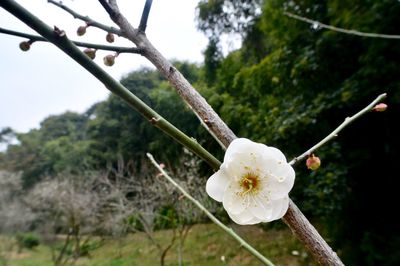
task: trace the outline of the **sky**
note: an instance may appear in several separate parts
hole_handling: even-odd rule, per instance
[[[66,111],[83,112],[93,104],[106,99],[109,94],[108,90],[98,81],[79,65],[54,46],[43,42],[34,43],[29,51],[23,53],[19,48],[19,43],[25,39],[8,35],[0,34],[0,129],[4,127],[10,127],[19,132],[26,132],[33,128],[38,128],[41,121],[52,114],[60,114]],[[146,31],[147,36],[153,44],[165,57],[196,62],[202,62],[202,51],[206,48],[207,40],[203,33],[196,30],[195,21],[195,10],[198,0],[154,0],[150,14]],[[75,40],[107,44],[105,40],[106,33],[100,30],[89,27],[85,35],[81,37],[77,36],[76,31],[78,27],[85,24],[55,6],[47,3],[47,0],[19,0],[18,2],[50,26],[55,26],[66,31],[67,35],[70,39]],[[144,66],[153,67],[143,56],[131,54],[123,54],[118,57],[114,66],[108,67],[103,65],[102,58],[110,52],[98,51],[95,61],[105,69],[115,78],[119,79],[131,71]],[[97,0],[64,0],[63,3],[83,15],[87,15],[93,19],[108,25],[114,25]],[[119,6],[125,16],[136,27],[139,23],[141,14],[145,0],[118,0]],[[31,29],[0,7],[0,27],[35,34]],[[116,38],[115,46],[131,46],[133,44],[121,38]]]

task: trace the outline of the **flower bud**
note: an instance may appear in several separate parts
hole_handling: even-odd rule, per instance
[[[382,112],[386,110],[387,109],[387,105],[385,103],[381,103],[376,105],[375,106],[373,109],[373,111],[380,112]]]
[[[24,41],[19,44],[19,48],[23,51],[28,51],[30,49],[31,43],[28,41]]]
[[[306,165],[308,169],[313,170],[313,171],[318,169],[320,167],[321,163],[321,162],[320,158],[316,156],[313,154],[310,156],[309,156],[306,162]]]
[[[114,34],[113,34],[109,32],[108,34],[107,32],[106,38],[107,42],[112,43],[114,42],[115,38],[114,39]]]
[[[96,50],[91,48],[86,48],[83,52],[90,58],[93,60],[94,58],[95,60],[96,54]]]
[[[115,55],[108,55],[104,57],[103,60],[103,61],[106,66],[110,66],[114,65],[115,61]]]
[[[86,32],[86,30],[87,26],[81,26],[79,27],[78,27],[77,31],[77,35],[79,36],[83,36]]]

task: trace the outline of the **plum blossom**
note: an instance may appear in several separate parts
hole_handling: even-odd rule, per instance
[[[295,173],[293,169],[287,162],[286,158],[281,151],[276,148],[257,143],[244,138],[237,138],[229,146],[225,154],[223,162],[219,170],[208,179],[206,186],[206,190],[209,196],[215,200],[223,203],[223,206],[232,220],[236,223],[241,225],[268,222],[279,219],[285,214],[288,208],[289,201],[288,194],[294,185]]]

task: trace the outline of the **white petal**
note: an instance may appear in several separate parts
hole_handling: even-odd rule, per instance
[[[242,190],[237,181],[234,181],[230,182],[224,193],[222,202],[225,209],[228,213],[234,214],[238,214],[243,212],[245,208],[247,208],[249,200],[249,197],[245,195],[243,196],[240,194]]]
[[[261,220],[256,217],[247,209],[242,212],[243,213],[237,214],[233,214],[228,212],[228,214],[233,221],[238,224],[243,225],[247,225],[256,224],[261,222]]]
[[[249,207],[251,213],[257,218],[261,220],[267,220],[271,217],[272,213],[273,207],[271,203],[267,198],[260,196],[253,196],[252,199],[251,203]]]
[[[259,145],[263,145],[262,144],[256,143],[248,139],[244,138],[237,138],[231,142],[226,151],[224,158],[224,162],[235,156],[235,154],[248,153],[252,152],[254,149],[258,149]]]
[[[223,200],[223,196],[225,191],[227,187],[230,182],[230,178],[229,177],[223,169],[221,169],[215,173],[207,180],[206,187],[206,191],[209,196],[215,200],[220,202]]]
[[[295,173],[293,169],[290,165],[286,163],[278,166],[272,171],[267,175],[268,177],[264,179],[262,184],[263,188],[263,192],[269,195],[271,199],[278,199],[283,197],[287,195],[293,187],[295,178]]]
[[[266,151],[265,150],[266,154],[265,155],[271,158],[273,158],[278,161],[284,162],[286,163],[287,161],[285,155],[278,149],[274,147],[270,147],[270,145]]]
[[[279,219],[283,217],[287,211],[289,202],[289,198],[288,197],[284,197],[284,198],[278,200],[274,200],[272,203],[273,207],[273,211],[271,217],[270,216],[270,221]]]

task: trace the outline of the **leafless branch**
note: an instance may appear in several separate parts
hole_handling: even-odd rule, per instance
[[[336,137],[337,137],[338,133],[351,123],[365,114],[372,110],[376,104],[383,100],[387,96],[386,93],[380,95],[373,101],[367,106],[352,116],[351,117],[347,117],[340,125],[327,136],[315,145],[299,156],[294,158],[294,159],[289,162],[290,165],[293,165],[299,161],[303,160],[305,158],[310,155],[316,150],[325,144],[332,139]]]
[[[144,8],[142,14],[140,22],[139,27],[138,26],[139,31],[144,33],[146,29],[147,25],[147,22],[148,18],[152,3],[152,0],[146,0]]]
[[[285,15],[294,19],[314,25],[318,28],[323,28],[342,33],[346,34],[359,36],[364,37],[374,38],[395,39],[400,39],[400,35],[379,34],[377,33],[363,32],[355,30],[351,30],[345,29],[322,23],[316,20],[314,20],[301,16],[288,12],[284,12]]]
[[[99,28],[107,32],[110,32],[120,36],[122,35],[120,30],[116,28],[100,23],[92,19],[87,16],[84,16],[76,12],[70,8],[60,2],[59,2],[52,0],[48,0],[48,2],[64,10],[73,16],[74,18],[79,19],[86,22],[87,24],[88,25]]]
[[[140,49],[133,47],[126,47],[114,46],[98,44],[83,42],[76,41],[72,41],[74,44],[80,47],[93,48],[93,49],[110,51],[114,51],[118,53],[128,53],[141,54]],[[16,31],[5,29],[0,27],[0,33],[2,33],[10,35],[19,37],[26,38],[33,42],[48,42],[48,40],[43,37]]]

